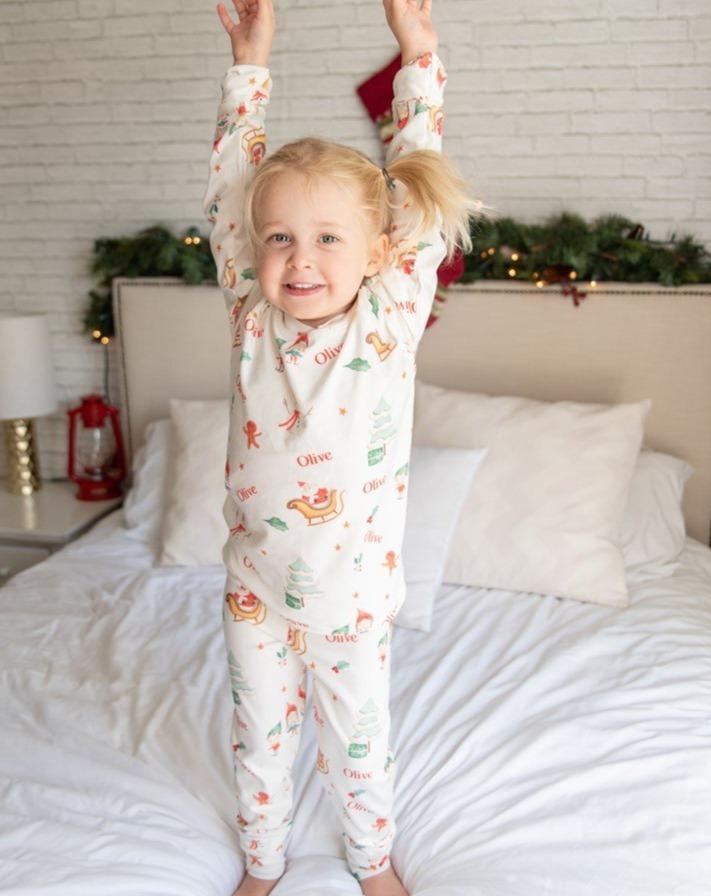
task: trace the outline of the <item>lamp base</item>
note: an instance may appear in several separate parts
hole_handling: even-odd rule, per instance
[[[7,492],[30,496],[42,486],[36,449],[36,438],[33,419],[27,418],[19,418],[12,420],[4,421],[5,435],[8,457],[7,484]]]

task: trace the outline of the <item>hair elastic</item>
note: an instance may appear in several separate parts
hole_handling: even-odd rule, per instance
[[[385,178],[388,189],[392,190],[396,190],[396,185],[394,180],[392,179],[387,170],[386,167],[382,167],[381,170]]]

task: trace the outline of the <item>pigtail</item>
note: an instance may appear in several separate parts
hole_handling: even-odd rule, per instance
[[[467,182],[447,155],[430,149],[416,149],[396,158],[386,168],[392,178],[402,182],[407,188],[413,214],[413,230],[404,237],[401,233],[398,238],[413,241],[423,232],[433,227],[438,221],[447,252],[445,262],[449,263],[459,248],[466,255],[472,251],[471,226],[473,221],[488,217],[485,211],[494,209],[470,195]]]

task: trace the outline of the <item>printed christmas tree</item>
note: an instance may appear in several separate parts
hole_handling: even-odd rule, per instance
[[[285,591],[285,601],[288,606],[294,609],[300,609],[304,607],[306,598],[314,598],[324,594],[317,586],[313,571],[300,556],[293,563],[288,566],[288,573]]]
[[[372,423],[369,434],[370,444],[368,451],[368,465],[373,465],[380,462],[385,454],[385,445],[397,432],[390,413],[391,407],[381,395],[380,400],[371,415]]]
[[[371,698],[359,710],[360,717],[348,748],[348,755],[354,758],[363,758],[370,751],[370,739],[379,733],[381,729],[378,719],[379,715],[377,706]]]
[[[244,677],[241,667],[232,650],[230,649],[228,655],[228,664],[231,683],[233,700],[236,705],[241,705],[240,691],[249,694],[253,693],[253,689],[249,685]]]

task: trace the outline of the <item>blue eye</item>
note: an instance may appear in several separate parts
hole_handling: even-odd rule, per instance
[[[336,241],[338,241],[338,238],[330,234],[327,234],[323,236],[328,236],[333,238]]]

